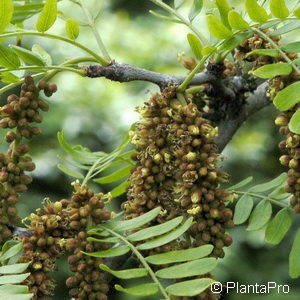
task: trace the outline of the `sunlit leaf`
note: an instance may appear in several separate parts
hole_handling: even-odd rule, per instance
[[[279,211],[268,225],[265,232],[265,241],[274,245],[276,245],[280,243],[290,228],[292,224],[292,218],[289,209],[285,208]]]
[[[250,18],[255,22],[261,23],[265,23],[269,18],[269,17],[265,9],[258,4],[256,0],[246,0],[245,2],[246,10]]]
[[[43,61],[44,60],[41,60],[39,56],[38,56],[32,52],[24,48],[14,45],[9,45],[10,47],[19,57],[21,59],[26,63],[35,66],[43,66],[45,65]]]
[[[176,296],[185,296],[192,297],[198,295],[208,288],[214,282],[215,282],[213,279],[209,278],[200,278],[202,279],[197,279],[185,281],[177,283],[170,285],[166,288],[166,291],[170,294]]]
[[[259,184],[254,186],[249,189],[249,192],[259,193],[263,192],[268,191],[279,186],[286,181],[287,177],[287,173],[281,173],[280,175],[273,179],[265,183]]]
[[[216,5],[220,14],[221,20],[226,27],[231,28],[229,22],[228,18],[228,14],[231,9],[230,5],[228,4],[227,0],[216,0]]]
[[[30,274],[31,273],[24,273],[26,274],[10,275],[6,275],[0,276],[0,284],[11,284],[20,283],[24,281]]]
[[[169,267],[160,270],[155,273],[157,277],[164,278],[173,279],[182,278],[202,275],[211,272],[217,265],[217,260],[214,258],[203,258],[205,259],[201,259],[179,264]]]
[[[159,265],[173,263],[177,262],[181,262],[193,260],[205,257],[209,255],[213,250],[213,246],[209,244],[207,245],[200,246],[196,248],[195,248],[180,250],[171,251],[166,253],[158,254],[146,257],[146,261],[151,264]]]
[[[237,190],[245,186],[251,182],[252,182],[253,178],[253,176],[249,176],[251,177],[248,177],[244,179],[238,183],[228,188],[230,190]]]
[[[130,165],[128,166],[126,166],[118,170],[107,176],[94,179],[93,181],[97,183],[102,184],[111,183],[119,180],[123,178],[128,176],[130,173],[131,168],[132,170],[132,166]]]
[[[59,169],[64,173],[68,175],[77,179],[83,179],[84,177],[81,173],[72,169],[71,169],[64,165],[60,164],[57,165],[58,169]]]
[[[238,201],[236,204],[234,213],[234,217],[233,220],[234,224],[238,225],[243,223],[246,222],[250,215],[253,207],[253,198],[250,196],[246,194],[244,194]]]
[[[40,15],[37,21],[36,26],[37,30],[40,32],[44,32],[51,28],[51,27],[54,23],[57,17],[57,0],[46,0],[46,2]]]
[[[300,110],[298,109],[292,116],[292,117],[289,123],[289,127],[290,131],[294,132],[295,133],[300,134]]]
[[[5,245],[3,246],[2,251],[4,252],[0,257],[0,262],[3,262],[7,260],[20,253],[22,249],[22,242],[20,242],[10,247],[5,251],[4,248]]]
[[[292,72],[292,68],[291,64],[287,63],[276,63],[272,64],[268,64],[261,67],[253,71],[251,71],[251,73],[258,77],[268,79],[268,78],[272,78],[281,75],[288,75]]]
[[[276,29],[271,33],[270,32],[269,36],[277,36],[282,35],[286,33],[291,32],[291,31],[299,29],[300,23],[300,21],[292,21],[294,22],[289,22],[282,26]]]
[[[172,230],[182,222],[183,218],[182,216],[175,218],[161,224],[149,227],[138,231],[126,237],[130,241],[136,241],[145,240],[155,236],[161,235]]]
[[[192,50],[196,58],[199,60],[201,59],[203,55],[202,54],[202,50],[203,48],[201,42],[195,34],[190,33],[188,34],[187,35],[187,39]]]
[[[10,72],[1,72],[0,75],[0,81],[1,81],[5,83],[15,83],[20,81],[20,78],[16,76]]]
[[[0,267],[0,274],[16,274],[24,272],[27,268],[30,263],[30,262],[26,263],[21,263],[9,265],[5,265]]]
[[[10,23],[11,21],[14,9],[12,0],[0,0],[0,33],[2,33]]]
[[[284,0],[270,0],[270,8],[271,12],[275,17],[280,18],[285,18],[289,16],[289,10],[286,5]]]
[[[252,30],[248,30],[250,31],[242,32],[238,33],[233,35],[233,36],[228,39],[227,39],[217,48],[221,51],[227,51],[231,50],[235,48],[248,38],[253,35],[253,31]]]
[[[243,18],[239,13],[233,10],[230,10],[228,14],[228,21],[231,28],[237,30],[245,30],[249,29],[250,26],[249,25]]]
[[[148,272],[148,270],[143,268],[135,268],[124,270],[114,270],[110,269],[107,265],[103,264],[100,264],[100,269],[109,273],[118,278],[123,279],[127,279],[138,278],[147,276]]]
[[[157,293],[159,289],[158,290],[158,285],[155,283],[145,283],[147,284],[143,284],[128,288],[125,288],[120,285],[116,284],[115,287],[116,290],[134,296],[149,296],[153,295]]]
[[[89,256],[96,257],[102,257],[100,258],[111,257],[120,256],[125,254],[129,252],[130,250],[130,248],[129,247],[124,245],[125,246],[120,246],[111,248],[109,249],[96,252],[88,252],[90,253],[82,252]]]
[[[20,61],[17,55],[11,50],[7,48],[0,45],[0,66],[1,66],[8,69],[18,69],[18,68],[20,65]]]
[[[215,38],[220,39],[226,39],[232,36],[232,33],[219,19],[212,15],[207,15],[206,20],[207,20],[208,28],[210,32]]]
[[[137,249],[142,250],[144,250],[156,248],[168,243],[178,238],[185,232],[186,232],[191,225],[193,221],[192,217],[188,218],[183,224],[172,231],[149,241],[144,243],[137,246]]]
[[[207,46],[202,49],[202,54],[203,56],[208,55],[216,51],[217,49],[216,47],[212,46]]]
[[[293,13],[294,13],[294,15],[298,18],[300,18],[300,7],[296,9],[295,9]]]
[[[125,193],[127,188],[130,184],[131,182],[126,180],[116,187],[110,192],[112,197],[114,198],[119,196]]]
[[[276,49],[256,49],[254,50],[253,50],[247,53],[246,56],[247,57],[254,55],[263,56],[278,57],[279,55],[279,51]]]
[[[285,87],[283,90],[279,91],[274,99],[274,103],[277,108],[282,111],[287,110],[293,106],[300,101],[300,92],[299,94],[300,86],[300,82],[298,81]]]
[[[300,249],[300,229],[298,229],[298,230],[294,239],[294,240],[291,251],[289,255],[289,274],[291,278],[298,278],[300,275],[300,261],[299,257]]]
[[[247,228],[247,231],[253,231],[261,229],[264,225],[266,225],[270,218],[272,214],[272,206],[269,201],[265,200],[262,200],[257,204],[252,213],[249,220],[249,224]]]
[[[73,18],[69,18],[66,22],[66,33],[67,35],[70,39],[74,40],[78,37],[79,33],[79,26],[78,22],[74,19]]]
[[[28,287],[23,285],[18,285],[6,284],[1,286],[0,287],[0,294],[1,296],[5,296],[13,294],[24,294],[28,293]]]

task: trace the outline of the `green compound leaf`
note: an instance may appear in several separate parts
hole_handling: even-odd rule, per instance
[[[182,278],[202,275],[211,272],[217,265],[217,260],[214,258],[203,258],[205,259],[201,259],[193,261],[180,264],[166,268],[160,270],[155,273],[157,277],[171,279]]]
[[[5,284],[15,284],[23,282],[30,274],[31,273],[24,273],[26,274],[12,275],[8,275],[0,276],[0,285]]]
[[[295,133],[300,134],[300,110],[298,109],[293,115],[289,123],[289,127],[290,131],[294,132]]]
[[[102,184],[112,183],[121,179],[128,176],[130,173],[131,168],[132,170],[132,165],[128,165],[118,170],[107,176],[94,179],[93,181],[97,183]]]
[[[274,245],[276,245],[280,243],[290,228],[292,224],[292,217],[290,212],[288,208],[284,208],[279,211],[268,225],[265,232],[265,241]]]
[[[203,57],[202,52],[203,47],[202,46],[201,42],[196,35],[195,35],[191,33],[187,34],[187,39],[192,50],[196,58],[199,60]]]
[[[256,0],[246,0],[245,2],[246,10],[248,14],[252,21],[260,23],[265,23],[269,18],[269,17],[265,9],[259,5],[258,4]]]
[[[52,66],[52,59],[49,53],[43,49],[40,45],[36,44],[35,43],[32,47],[32,52],[35,54],[43,61],[44,65],[50,66],[51,64]]]
[[[134,296],[139,296],[137,297],[146,296],[144,297],[153,295],[157,293],[159,289],[157,284],[155,283],[146,283],[148,284],[143,284],[129,288],[125,288],[120,285],[116,284],[115,287],[116,290]]]
[[[294,14],[297,18],[300,18],[300,7],[294,10],[296,11],[293,12]]]
[[[1,296],[5,296],[15,294],[24,294],[28,293],[29,290],[27,286],[19,285],[6,284],[1,286],[0,287],[0,294]]]
[[[232,29],[239,30],[245,30],[249,29],[250,26],[249,25],[243,18],[239,13],[233,10],[230,10],[228,14],[228,20],[230,25]]]
[[[292,247],[291,251],[289,255],[289,274],[291,278],[298,278],[300,275],[300,262],[299,258],[300,248],[300,229],[299,229],[296,234]]]
[[[232,33],[219,19],[212,15],[207,15],[206,20],[207,20],[208,28],[210,32],[215,38],[220,39],[226,39],[232,36]]]
[[[274,99],[274,103],[277,108],[282,111],[290,109],[293,106],[300,101],[300,92],[299,94],[300,86],[300,82],[295,82],[282,90],[278,92],[278,93]]]
[[[19,66],[20,68],[20,61],[18,56],[14,52],[7,48],[0,45],[0,66],[1,66],[8,69],[18,69]]]
[[[209,287],[214,282],[215,282],[213,279],[209,278],[200,278],[202,279],[197,279],[185,281],[177,283],[170,285],[166,288],[166,291],[170,294],[176,296],[185,296],[192,297],[197,295],[201,293]]]
[[[30,263],[30,262],[28,263],[22,263],[9,265],[5,265],[0,267],[0,274],[16,274],[24,272],[27,268]]]
[[[8,241],[3,245],[0,258],[0,262],[2,263],[7,260],[17,255],[21,252],[23,247],[22,242],[19,242],[12,246],[11,245],[13,244],[9,242],[11,241]]]
[[[262,200],[262,201],[258,203],[252,213],[249,220],[249,224],[247,228],[247,231],[255,231],[260,229],[265,225],[266,225],[270,218],[272,214],[272,206],[269,201],[265,200]]]
[[[249,189],[249,192],[259,193],[263,192],[268,191],[279,186],[285,182],[287,178],[287,173],[281,173],[280,175],[266,183],[260,184],[254,186]]]
[[[99,268],[109,273],[118,278],[123,279],[127,279],[138,278],[147,276],[148,272],[148,270],[147,269],[139,268],[123,270],[117,270],[117,271],[110,269],[107,265],[103,264],[100,264]]]
[[[189,20],[192,22],[197,15],[201,12],[203,5],[203,0],[194,0],[193,3],[193,4],[189,13]]]
[[[284,0],[270,0],[270,9],[273,15],[278,18],[285,18],[289,16],[289,10],[286,5]]]
[[[130,248],[128,246],[124,245],[122,246],[111,248],[110,249],[96,252],[92,252],[88,253],[84,252],[83,253],[89,256],[96,257],[103,257],[103,258],[107,257],[111,257],[120,256],[125,254],[129,252],[130,250]]]
[[[126,180],[126,181],[123,182],[114,188],[110,193],[113,198],[117,197],[125,193],[127,188],[130,184],[131,182]]]
[[[38,56],[32,52],[24,48],[17,46],[13,45],[9,45],[9,46],[18,56],[18,57],[26,63],[30,65],[37,66],[43,66],[45,65],[43,61],[44,60],[41,60],[39,56]]]
[[[248,57],[252,55],[264,56],[277,57],[279,56],[279,51],[276,49],[256,49],[246,54],[246,57]]]
[[[72,169],[71,169],[68,167],[64,165],[60,164],[57,165],[57,166],[59,170],[60,170],[64,173],[68,175],[77,179],[83,179],[84,177],[81,173]]]
[[[158,254],[146,257],[146,261],[151,264],[159,265],[180,262],[188,261],[202,258],[208,256],[213,250],[213,246],[211,245],[204,245],[196,248],[195,248],[180,250],[171,251],[166,253]]]
[[[57,15],[57,0],[46,0],[45,6],[44,7],[37,21],[36,26],[37,30],[40,32],[44,32],[51,28],[51,27],[54,23],[56,21]]]
[[[20,82],[20,78],[14,75],[13,73],[9,72],[1,72],[0,75],[0,81],[4,82],[5,83],[15,83]]]
[[[24,294],[26,295],[18,294],[9,294],[10,298],[9,299],[18,300],[31,300],[33,296],[33,294]],[[7,298],[8,300],[7,296],[0,296],[0,300],[7,300]]]
[[[300,43],[299,41],[297,42],[289,43],[289,44],[282,46],[282,50],[289,52],[294,52],[299,53],[300,51]]]
[[[246,194],[244,194],[239,200],[236,205],[235,208],[233,220],[234,224],[238,225],[243,223],[246,222],[250,215],[253,207],[254,202],[252,197]]]
[[[74,19],[73,18],[69,18],[66,22],[66,33],[69,38],[73,40],[75,40],[79,35],[79,26],[78,22]]]
[[[228,188],[230,190],[237,190],[245,186],[251,182],[252,182],[253,178],[253,176],[249,176],[251,177],[248,177],[244,179],[238,183]]]
[[[250,72],[251,73],[258,77],[266,79],[272,78],[276,76],[285,75],[287,75],[291,73],[292,71],[292,66],[288,63],[278,63],[274,64],[271,64],[265,65],[255,70]]]
[[[12,0],[0,0],[0,33],[2,33],[10,23],[12,18],[14,9]]]
[[[152,240],[143,244],[137,246],[138,251],[139,250],[146,250],[156,248],[166,244],[180,237],[183,233],[187,231],[191,225],[193,221],[192,217],[188,218],[183,224],[172,231],[159,237]]]
[[[117,222],[115,221],[107,222],[101,226],[106,227],[119,232],[123,232],[134,229],[139,228],[153,220],[153,219],[157,217],[161,210],[161,208],[160,207],[156,207],[150,211],[140,216],[133,219],[122,221]]]
[[[224,43],[219,46],[221,47],[217,48],[221,51],[227,51],[231,50],[235,48],[240,44],[246,39],[253,35],[253,31],[252,30],[248,30],[250,31],[243,32],[236,34],[235,34],[230,38],[224,41]]]
[[[158,236],[170,231],[176,227],[182,222],[183,218],[182,216],[175,218],[164,223],[150,227],[143,229],[128,236],[127,239],[130,241],[138,241],[145,240],[151,238],[155,236]]]
[[[222,23],[227,27],[230,29],[231,26],[228,17],[229,17],[228,14],[231,9],[230,5],[228,4],[227,0],[216,0],[216,5],[218,9],[221,19]]]

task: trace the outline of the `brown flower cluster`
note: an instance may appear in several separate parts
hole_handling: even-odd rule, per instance
[[[1,200],[0,209],[0,244],[4,242],[11,237],[11,233],[5,224],[18,224],[20,221],[17,210],[16,205],[19,198],[19,194],[27,191],[27,185],[31,183],[32,179],[26,172],[35,170],[35,165],[32,161],[31,157],[27,154],[29,148],[27,144],[22,143],[22,138],[30,139],[34,136],[40,134],[40,128],[31,125],[31,123],[39,123],[43,120],[39,110],[48,111],[49,107],[47,102],[39,98],[40,91],[43,90],[46,96],[50,96],[57,90],[56,85],[52,83],[40,82],[37,86],[31,76],[25,78],[25,82],[22,84],[20,95],[10,95],[7,99],[7,104],[0,108],[0,127],[8,130],[4,138],[9,145],[8,153],[0,153],[0,196]]]
[[[75,273],[72,277],[68,278],[66,283],[70,290],[70,296],[77,300],[89,299],[96,300],[107,300],[108,285],[104,282],[103,275],[99,269],[99,264],[104,262],[102,259],[87,256],[82,252],[91,252],[103,250],[109,248],[111,244],[101,243],[94,243],[86,241],[87,235],[87,226],[98,224],[107,220],[111,217],[111,212],[104,208],[103,194],[96,194],[86,186],[82,186],[77,182],[73,184],[75,190],[71,200],[62,199],[62,200],[54,203],[48,202],[42,209],[38,209],[35,214],[31,214],[28,220],[30,223],[29,228],[32,232],[32,236],[22,238],[24,245],[24,252],[19,261],[22,262],[31,262],[27,271],[32,274],[24,281],[29,287],[31,292],[35,294],[33,299],[43,300],[50,299],[55,287],[55,282],[50,277],[49,272],[53,272],[56,268],[56,260],[64,254],[70,254],[68,260],[71,271]]]
[[[160,94],[153,95],[143,107],[138,108],[141,120],[131,134],[132,142],[139,152],[135,158],[137,162],[132,172],[130,179],[132,183],[128,191],[128,201],[122,204],[126,218],[134,218],[157,206],[162,206],[162,211],[155,222],[161,223],[178,216],[193,216],[196,222],[189,231],[190,248],[206,244],[213,244],[215,247],[212,255],[216,257],[224,257],[223,247],[228,246],[232,243],[231,237],[226,233],[226,229],[233,227],[232,212],[225,204],[233,199],[233,195],[219,187],[221,183],[226,182],[228,175],[217,168],[219,157],[214,140],[218,132],[202,114],[195,104],[182,105],[175,95],[175,87],[168,87]],[[161,250],[178,248],[173,243],[163,246]]]

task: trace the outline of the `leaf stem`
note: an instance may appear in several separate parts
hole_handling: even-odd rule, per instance
[[[199,62],[196,66],[185,79],[178,87],[177,90],[180,92],[184,92],[186,88],[195,75],[202,69],[206,61],[209,57],[211,54],[204,56]]]
[[[205,46],[209,44],[208,40],[204,37],[204,35],[199,32],[191,22],[185,18],[174,9],[165,3],[160,0],[149,0],[152,2],[158,6],[159,6],[172,15],[173,15],[179,19],[180,20],[195,33],[202,43]]]
[[[95,52],[81,44],[72,40],[58,35],[47,33],[43,33],[35,31],[17,31],[19,32],[14,32],[10,33],[0,34],[0,38],[3,38],[17,36],[31,36],[29,35],[36,36],[46,37],[48,38],[60,40],[73,45],[79,48],[88,53],[92,56],[95,57],[98,62],[103,66],[107,66],[110,64],[110,60],[107,60],[100,56],[95,53]]]
[[[68,67],[58,66],[23,66],[25,67],[20,67],[13,69],[0,69],[0,73],[4,72],[22,70],[27,70],[32,71],[44,69],[47,70],[54,70],[69,71],[74,72],[82,76],[86,75],[84,71]]]
[[[145,268],[148,272],[154,283],[155,282],[157,284],[162,294],[165,298],[165,300],[171,300],[169,296],[167,294],[164,288],[161,284],[159,280],[157,278],[155,274],[147,262],[144,258],[142,254],[138,251],[134,245],[129,242],[126,238],[114,231],[102,225],[100,225],[98,226],[102,228],[106,231],[107,231],[116,237],[117,237],[121,240],[130,248],[134,255],[138,258],[141,263]]]
[[[83,11],[88,19],[89,25],[91,28],[96,39],[98,45],[102,53],[102,54],[106,60],[111,61],[111,59],[108,52],[96,27],[95,21],[94,20],[88,8],[84,2],[83,0],[79,0]]]
[[[290,206],[289,205],[279,201],[271,198],[267,196],[264,196],[259,194],[248,192],[241,191],[237,191],[233,190],[232,192],[233,192],[240,195],[247,195],[264,200],[267,200],[272,203],[276,205],[285,208],[289,208],[290,210]]]
[[[279,52],[286,61],[291,64],[291,65],[295,71],[299,74],[300,74],[300,70],[298,68],[293,62],[277,44],[266,34],[259,29],[257,28],[253,28],[253,30],[257,32],[257,33],[271,44],[275,49],[279,51]]]

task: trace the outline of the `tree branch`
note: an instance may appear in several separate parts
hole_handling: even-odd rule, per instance
[[[231,116],[226,118],[227,119],[222,120],[217,124],[219,128],[219,135],[215,141],[217,145],[220,152],[222,152],[225,147],[242,124],[245,121],[253,114],[257,112],[271,103],[270,99],[266,95],[266,90],[268,86],[268,82],[265,82],[260,85],[257,88],[246,100],[246,102],[243,106],[241,110],[236,116],[235,118]]]
[[[146,81],[151,82],[157,85],[162,89],[166,87],[172,83],[178,85],[183,82],[186,76],[177,76],[159,73],[136,67],[128,64],[118,63],[114,63],[106,67],[98,65],[94,65],[82,68],[86,72],[86,76],[93,78],[104,77],[109,80],[121,82],[127,82],[139,80],[140,81]],[[193,85],[198,85],[215,81],[216,77],[212,73],[208,72],[203,72],[197,74],[193,79],[190,84]]]

